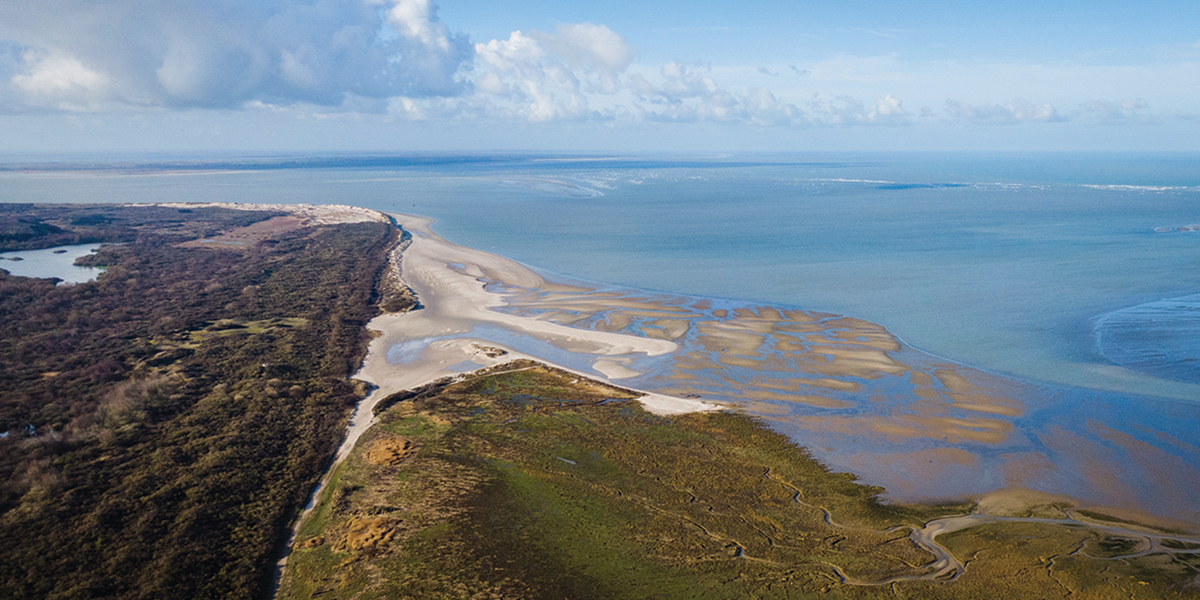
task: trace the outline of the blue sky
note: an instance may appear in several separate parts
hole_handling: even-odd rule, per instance
[[[542,1],[416,0],[0,0],[0,152],[130,150],[168,151],[475,150],[677,151],[682,150],[1200,150],[1200,2],[918,3],[874,2],[804,3],[618,0],[599,4]]]

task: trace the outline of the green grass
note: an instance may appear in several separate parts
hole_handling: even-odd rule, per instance
[[[309,323],[308,319],[296,317],[287,317],[283,318],[275,318],[253,321],[242,321],[231,319],[222,319],[214,322],[201,329],[189,332],[187,337],[191,343],[198,343],[214,337],[221,337],[241,335],[253,335],[281,329],[300,327]]]
[[[931,506],[888,505],[878,502],[879,488],[862,485],[846,474],[831,473],[805,451],[748,416],[725,412],[662,417],[644,412],[636,402],[604,402],[629,393],[544,367],[531,368],[432,386],[393,406],[352,453],[343,485],[362,486],[313,532],[328,540],[322,547],[296,550],[282,590],[288,598],[874,598],[995,598],[998,590],[1027,591],[1026,598],[1059,597],[1048,593],[1055,577],[1071,578],[1081,599],[1086,585],[1107,594],[1099,560],[1060,560],[1049,570],[1036,560],[1068,553],[1093,533],[1054,527],[996,525],[947,536],[961,556],[973,558],[968,574],[953,582],[920,581],[879,587],[842,585],[833,566],[862,581],[928,573],[932,556],[909,542],[907,528],[887,533],[882,530],[971,509],[966,503]],[[396,466],[368,465],[362,457],[375,440],[397,434],[419,444],[415,456]],[[370,548],[348,549],[344,543],[356,522],[387,517],[393,538]],[[1178,582],[1146,562],[1155,583],[1140,586],[1162,594]],[[830,527],[817,507],[828,508],[845,528]]]

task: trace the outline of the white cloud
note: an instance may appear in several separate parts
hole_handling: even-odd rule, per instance
[[[516,31],[506,40],[492,40],[485,44],[476,44],[475,51],[483,71],[478,78],[482,85],[476,87],[479,93],[491,95],[504,104],[500,109],[504,116],[525,118],[534,121],[581,118],[586,116],[588,108],[587,99],[580,89],[580,80],[572,69],[565,65],[562,56],[549,52],[540,41],[533,36]]]
[[[1074,115],[1105,124],[1118,124],[1135,121],[1150,121],[1157,118],[1142,112],[1149,106],[1145,99],[1129,99],[1118,102],[1097,100],[1083,103]]]
[[[87,102],[89,97],[104,94],[109,83],[104,75],[88,68],[73,57],[60,54],[48,54],[30,50],[22,54],[23,73],[12,77],[11,81],[17,88],[28,96],[32,102],[51,104],[65,110],[79,110]]]
[[[386,13],[388,22],[400,36],[416,42],[433,52],[448,53],[452,48],[451,36],[446,25],[436,19],[436,7],[429,0],[398,0]]]
[[[631,63],[635,55],[635,51],[622,37],[605,26],[588,23],[558,25],[554,34],[535,31],[530,33],[554,53],[563,58],[566,63],[576,68],[608,75],[615,75],[625,70]]]
[[[874,125],[899,126],[911,124],[908,113],[903,107],[901,101],[888,94],[878,98],[873,104],[868,105],[852,97],[840,96],[833,100],[823,100],[816,97],[809,103],[818,123],[835,126]]]
[[[655,121],[680,122],[712,121],[719,122],[744,123],[766,126],[807,125],[801,109],[777,97],[766,88],[749,88],[745,94],[732,93],[722,88],[705,70],[693,68],[677,63],[667,63],[660,71],[661,84],[656,86],[640,74],[631,77],[630,87],[640,97],[634,104],[647,119]]]
[[[401,94],[416,97],[459,94],[464,88],[458,72],[472,60],[473,50],[465,35],[454,34],[436,16],[437,7],[428,0],[268,0],[252,3],[229,0],[180,0],[168,3],[151,0],[5,0],[0,3],[0,41],[6,40],[31,58],[22,60],[0,85],[27,104],[47,107],[67,103],[77,107],[105,108],[113,105],[238,108],[246,103],[341,105],[351,97],[385,98]]]
[[[558,25],[554,32],[531,31],[515,31],[506,39],[497,39],[474,45],[475,63],[472,72],[472,91],[452,98],[427,98],[399,97],[392,102],[390,109],[393,114],[409,119],[454,118],[492,118],[527,121],[580,120],[612,120],[621,107],[593,108],[592,97],[617,95],[623,88],[622,78],[636,52],[622,37],[605,26],[588,23]]]
[[[982,70],[959,65],[905,64],[895,55],[857,57],[841,55],[801,67],[794,65],[708,67],[671,62],[659,68],[634,64],[636,50],[622,35],[599,23],[562,23],[550,31],[525,30],[477,45],[439,19],[433,0],[136,0],[0,0],[0,112],[210,108],[261,111],[290,111],[316,117],[376,113],[412,120],[609,121],[709,122],[762,127],[838,126],[903,126],[932,116],[928,107],[966,87],[978,95],[947,101],[940,116],[980,124],[1065,121],[1051,103],[1035,104],[1019,99],[1001,104],[989,103],[1026,87],[997,90],[1015,79],[1043,87],[1065,78],[1063,73],[1034,66],[993,65]],[[1068,117],[1085,122],[1115,123],[1151,121],[1144,100],[1082,102],[1038,93],[1034,96],[1062,106],[1079,106]],[[1155,100],[1156,109],[1183,117],[1189,108]],[[1075,76],[1084,83],[1115,73],[1111,70]],[[923,107],[914,113],[904,108],[901,98]]]
[[[1051,104],[1035,104],[1021,98],[1017,98],[1002,105],[996,104],[975,106],[948,98],[945,103],[945,112],[949,117],[982,124],[1001,125],[1028,123],[1040,123],[1061,122],[1065,120]]]

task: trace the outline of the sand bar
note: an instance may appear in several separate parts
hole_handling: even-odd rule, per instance
[[[427,383],[449,374],[485,367],[519,358],[530,358],[573,372],[579,372],[547,361],[545,357],[528,356],[496,342],[475,339],[469,336],[478,327],[498,328],[545,342],[565,352],[590,355],[596,372],[579,374],[590,377],[625,378],[637,373],[625,366],[630,356],[659,356],[676,351],[679,346],[668,340],[654,339],[621,333],[574,328],[534,317],[499,312],[493,309],[507,305],[503,294],[487,290],[488,282],[534,290],[550,288],[542,277],[515,261],[448,242],[430,229],[433,219],[401,214],[390,214],[413,238],[401,259],[401,277],[419,298],[424,308],[404,314],[385,314],[371,321],[370,328],[381,333],[371,344],[369,354],[356,377],[379,387],[360,408],[351,425],[351,438],[356,439],[370,424],[374,404],[387,395]],[[659,406],[670,413],[689,412],[680,408],[686,406],[693,410],[714,410],[719,405],[681,398],[668,402],[654,395],[643,402],[652,412]],[[477,351],[479,345],[498,346],[508,354],[493,358]]]

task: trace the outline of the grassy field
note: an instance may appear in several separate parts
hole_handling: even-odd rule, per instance
[[[940,515],[963,513],[971,506],[897,506],[878,503],[880,489],[858,484],[848,475],[829,472],[804,451],[747,416],[726,412],[663,418],[644,412],[624,391],[531,363],[518,363],[465,381],[442,384],[417,397],[394,404],[339,468],[312,518],[303,528],[281,590],[286,598],[1055,598],[1131,598],[1200,597],[1182,586],[1196,576],[1200,562],[1160,556],[1119,562],[1067,556],[1084,542],[1099,544],[1104,537],[1088,530],[1018,524],[991,525],[960,531],[943,540],[960,559],[969,560],[967,573],[955,581],[909,581],[880,586],[844,584],[839,572],[860,582],[930,574],[933,556],[908,540],[908,528]],[[829,524],[820,508],[829,509],[837,526]]]

